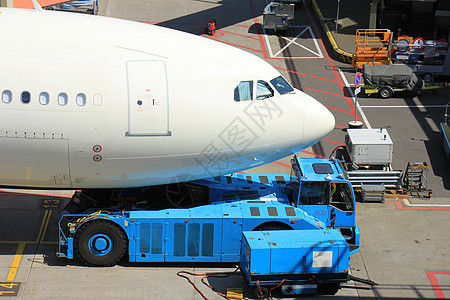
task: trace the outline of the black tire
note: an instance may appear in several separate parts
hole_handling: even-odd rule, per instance
[[[380,88],[378,93],[381,98],[385,99],[390,98],[393,94],[393,89],[389,87],[382,87]]]
[[[83,262],[91,266],[113,266],[122,259],[127,251],[128,242],[124,231],[117,225],[111,222],[104,220],[96,220],[83,224],[77,231],[74,238],[74,251],[77,257]],[[105,245],[105,249],[96,251],[96,241]]]
[[[433,75],[429,73],[425,73],[427,74],[423,74],[422,77],[423,81],[427,83],[431,83],[433,80]]]
[[[340,284],[338,283],[322,283],[324,284],[319,284],[318,288],[320,293],[322,294],[329,295],[334,295],[337,293],[340,288]]]
[[[266,287],[260,287],[261,293],[259,291],[257,287],[255,289],[255,295],[257,299],[266,299],[268,297],[269,293],[268,288]]]
[[[263,231],[282,230],[292,230],[294,229],[290,226],[284,223],[276,221],[268,221],[270,222],[263,223],[254,228],[252,231]]]

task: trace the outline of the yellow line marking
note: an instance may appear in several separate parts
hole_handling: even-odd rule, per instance
[[[327,24],[323,21],[324,18],[315,0],[313,0],[312,3],[315,11],[317,15],[321,21],[321,24],[332,45],[333,49],[338,53],[349,59],[353,58],[352,57],[352,54],[342,50],[339,48]]]
[[[37,238],[35,241],[0,241],[0,244],[52,244],[58,244],[58,242],[52,241],[44,241],[44,240],[48,227],[51,217],[52,210],[46,210],[43,218]]]
[[[13,294],[16,292],[8,291],[0,291],[0,295],[7,294]]]
[[[50,219],[51,214],[52,212],[51,210],[47,210],[48,212],[47,217],[44,228],[41,235],[40,242],[41,244],[44,240],[44,239],[47,229]]]
[[[12,263],[8,276],[6,280],[9,281],[14,281],[18,268],[19,267],[23,252],[26,245],[25,243],[20,243],[17,250]]]
[[[45,235],[47,230],[51,215],[52,211],[50,210],[46,210],[43,217],[37,238],[35,241],[0,241],[0,244],[7,244],[18,243],[19,245],[13,260],[7,279],[7,281],[14,281],[22,256],[26,244],[40,244],[38,243],[47,244],[57,244],[57,242],[45,241],[44,240]]]
[[[8,289],[12,289],[13,287],[18,285],[19,284],[10,283],[6,283],[4,284],[0,284],[0,287],[3,287]]]
[[[48,213],[50,212],[50,210],[46,210],[44,216],[44,217],[41,224],[37,239],[36,238],[36,243],[39,243],[40,240],[43,232],[43,230],[45,226],[46,221]]]
[[[36,241],[0,241],[0,244],[18,244],[22,243],[29,244],[36,244]]]

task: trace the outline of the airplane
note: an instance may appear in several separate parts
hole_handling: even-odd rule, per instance
[[[98,16],[45,11],[33,0],[35,10],[0,8],[0,35],[2,39],[0,50],[0,186],[14,188],[65,189],[106,189],[150,186],[201,179],[236,172],[269,163],[307,148],[324,137],[334,128],[335,120],[331,112],[315,99],[290,85],[277,70],[264,60],[243,50],[203,37],[153,25]]]

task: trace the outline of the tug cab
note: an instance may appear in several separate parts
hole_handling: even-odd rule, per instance
[[[291,160],[292,168],[289,189],[290,187],[290,200],[293,205],[301,209],[314,216],[326,224],[327,228],[334,228],[339,230],[349,243],[351,254],[358,252],[359,238],[359,230],[356,224],[355,217],[356,213],[355,208],[355,195],[351,183],[345,176],[345,172],[338,161],[333,159],[326,160],[314,158],[309,159],[305,158],[300,159],[296,156]]]

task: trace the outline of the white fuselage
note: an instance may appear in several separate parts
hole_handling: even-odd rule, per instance
[[[314,99],[298,90],[281,95],[270,81],[280,75],[272,66],[257,57],[246,52],[208,39],[152,25],[88,15],[13,9],[0,9],[0,35],[2,39],[0,56],[0,186],[56,188],[108,188],[153,185],[204,178],[238,171],[273,161],[310,146],[328,134],[334,126],[334,119],[331,113]],[[244,81],[252,81],[252,101],[235,101],[237,85]],[[258,100],[258,80],[266,82],[273,91],[273,96]]]

